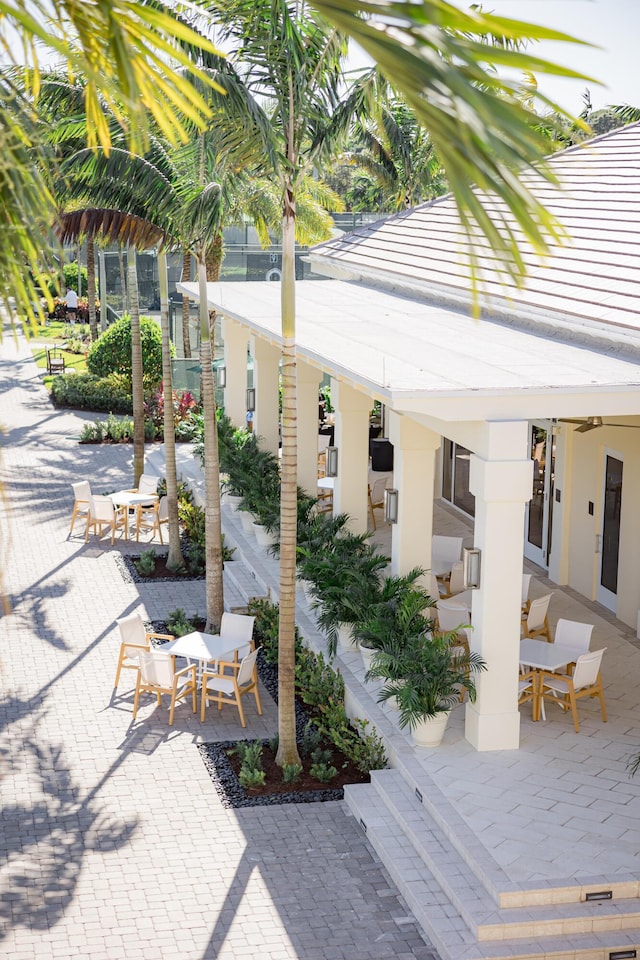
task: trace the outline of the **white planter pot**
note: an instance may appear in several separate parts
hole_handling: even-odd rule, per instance
[[[254,517],[250,512],[246,511],[239,511],[240,518],[242,527],[245,533],[250,534],[254,533]]]
[[[257,541],[260,546],[267,548],[273,545],[278,541],[274,533],[268,531],[264,526],[258,523],[254,522],[252,526]]]
[[[431,718],[426,718],[418,722],[412,729],[412,737],[413,741],[417,746],[428,747],[432,747],[439,746],[442,741],[449,716],[450,711],[445,711]]]
[[[338,648],[343,651],[348,652],[353,652],[358,648],[358,644],[354,641],[352,633],[353,625],[350,623],[340,623],[337,627]]]
[[[229,494],[225,494],[225,499],[229,506],[232,512],[237,512],[241,503],[243,498],[239,496]]]
[[[366,647],[360,644],[359,648],[361,653],[365,668],[365,672],[369,670],[373,656],[375,652],[374,648]]]

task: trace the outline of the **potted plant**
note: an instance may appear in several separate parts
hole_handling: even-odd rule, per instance
[[[388,679],[378,694],[378,702],[385,702],[395,696],[398,705],[400,727],[410,729],[414,743],[419,746],[438,746],[441,742],[450,711],[461,698],[461,691],[466,690],[471,701],[475,703],[476,693],[474,674],[486,669],[486,663],[479,654],[455,645],[456,633],[413,638],[398,655],[394,670],[397,679]]]
[[[375,546],[362,541],[361,537],[346,536],[341,543],[339,538],[333,551],[326,556],[321,579],[316,581],[314,606],[318,611],[318,625],[327,636],[329,656],[335,656],[339,640],[346,650],[353,646],[353,627],[368,616],[369,611],[377,602],[380,594],[382,570],[387,566],[389,558],[378,552]]]
[[[397,655],[412,639],[426,636],[432,628],[429,612],[434,603],[427,591],[419,582],[425,572],[418,566],[405,575],[384,578],[377,596],[371,604],[361,622],[354,628],[354,635],[359,645],[366,670],[365,680],[376,678],[395,678],[394,669]],[[384,655],[379,658],[373,656],[379,653]]]

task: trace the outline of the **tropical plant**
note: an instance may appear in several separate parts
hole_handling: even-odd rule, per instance
[[[423,639],[431,629],[433,625],[428,613],[434,606],[434,601],[419,581],[424,572],[421,568],[415,568],[405,575],[387,577],[382,582],[376,598],[370,605],[366,615],[354,627],[353,634],[358,643],[375,651],[370,669],[367,677],[392,676],[397,654],[413,641]]]
[[[465,688],[472,703],[476,700],[475,673],[486,670],[486,664],[482,657],[474,651],[468,652],[462,647],[455,647],[456,634],[435,634],[429,637],[421,636],[412,637],[395,655],[397,662],[394,667],[394,679],[388,679],[378,694],[379,703],[395,697],[399,712],[399,720],[401,728],[407,727],[411,730],[421,721],[449,711],[460,699],[460,689]]]
[[[98,377],[106,377],[114,373],[120,374],[131,383],[132,375],[132,321],[130,316],[124,316],[109,326],[109,327],[92,346],[87,357],[87,367],[90,373]],[[162,381],[162,337],[160,328],[154,319],[142,316],[140,321],[143,379],[149,389],[156,387]]]

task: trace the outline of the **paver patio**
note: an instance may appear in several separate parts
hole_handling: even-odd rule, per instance
[[[3,728],[0,789],[0,954],[8,960],[59,958],[197,960],[240,958],[325,960],[395,958],[399,960],[437,960],[435,951],[424,941],[412,916],[342,802],[228,810],[219,801],[194,744],[200,741],[237,738],[242,732],[233,710],[210,712],[203,726],[184,704],[177,709],[174,728],[167,725],[167,710],[148,700],[132,724],[132,683],[127,674],[116,696],[112,688],[119,643],[114,619],[135,610],[154,618],[180,605],[190,612],[203,607],[203,584],[138,586],[124,581],[115,562],[116,551],[136,548],[68,537],[73,481],[89,477],[98,493],[131,485],[132,453],[130,446],[79,446],[76,440],[87,414],[56,411],[50,403],[27,344],[6,326],[0,349],[1,473],[8,500],[0,506],[2,530],[11,529],[12,546],[0,559],[14,612],[0,619],[1,717]],[[276,709],[265,693],[262,719],[249,706],[249,736],[269,736],[276,730]]]

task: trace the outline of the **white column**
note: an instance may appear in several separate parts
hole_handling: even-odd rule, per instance
[[[321,371],[298,359],[296,368],[297,400],[297,414],[298,484],[314,498],[317,494],[318,430],[318,399],[319,387],[322,377]]]
[[[251,340],[251,352],[254,363],[253,383],[256,391],[256,405],[253,422],[253,430],[261,439],[261,445],[277,456],[279,448],[279,365],[281,353],[280,348],[255,335]]]
[[[351,517],[350,529],[356,533],[366,532],[368,524],[369,415],[373,405],[371,397],[336,379],[332,379],[331,392],[331,400],[336,412],[335,437],[335,444],[338,448],[338,476],[334,482],[334,492],[333,503],[334,514],[345,512]]]
[[[394,447],[394,470],[393,485],[398,491],[398,522],[392,526],[392,575],[403,575],[416,566],[429,567],[433,517],[435,464],[441,439],[439,435],[405,416],[389,411],[389,439]]]
[[[478,702],[466,705],[465,736],[477,750],[516,749],[519,745],[520,720],[517,703],[521,602],[521,583],[524,542],[524,508],[532,490],[532,462],[527,455],[527,422],[487,424],[491,436],[490,459],[482,459],[475,454],[471,456],[469,487],[476,498],[474,545],[481,549],[481,588],[473,593],[471,648],[481,654],[487,664],[487,671],[476,675]]]
[[[551,580],[559,584],[567,584],[569,577],[570,531],[572,476],[573,430],[568,424],[551,428],[558,432],[554,468],[554,500],[551,506],[552,530],[548,575]]]
[[[249,336],[247,328],[230,318],[224,317],[222,323],[222,332],[224,347],[224,362],[226,370],[226,385],[224,389],[224,404],[225,412],[236,427],[246,427],[247,350]]]

